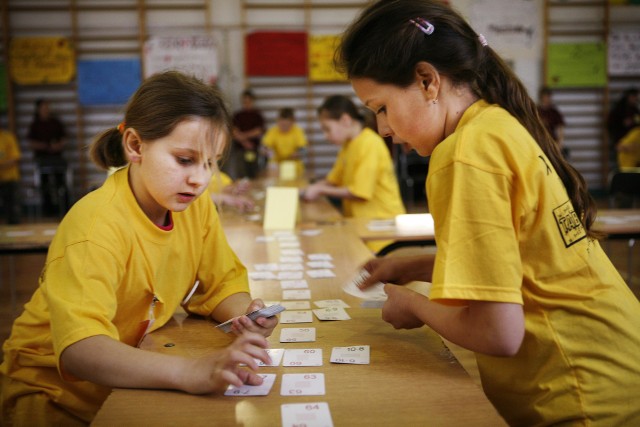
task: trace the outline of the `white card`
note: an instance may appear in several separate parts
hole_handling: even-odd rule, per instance
[[[262,263],[260,264],[254,264],[254,269],[257,271],[278,271],[280,266],[276,263]]]
[[[323,363],[322,358],[322,349],[286,349],[284,355],[282,365],[286,367],[316,366],[322,366]]]
[[[307,273],[310,277],[315,278],[331,278],[335,277],[335,275],[332,270],[326,269],[316,269],[312,270],[307,270]]]
[[[263,378],[263,384],[255,386],[251,385],[243,385],[239,387],[236,387],[230,384],[228,388],[223,395],[230,396],[261,396],[268,395],[275,381],[276,374],[257,374]]]
[[[307,289],[308,287],[308,283],[306,280],[302,279],[303,280],[284,280],[280,282],[282,289]]]
[[[357,287],[357,284],[361,283],[366,277],[370,276],[369,272],[363,269],[355,275],[352,280],[349,281],[342,287],[345,292],[362,299],[380,301],[386,301],[387,297],[386,293],[384,291],[384,283],[379,282],[364,290]]]
[[[305,374],[282,374],[281,395],[286,396],[325,395],[325,390],[324,373],[307,373]]]
[[[324,300],[314,301],[314,303],[317,307],[322,308],[331,307],[335,307],[350,308],[350,307],[347,303],[340,299],[332,299],[328,300]]]
[[[284,263],[279,266],[280,271],[297,271],[304,270],[304,265],[301,263]]]
[[[293,234],[288,234],[290,235],[279,235],[278,234],[277,239],[279,242],[292,241],[298,241],[298,237],[297,236]]]
[[[313,312],[318,318],[320,320],[324,320],[328,321],[330,320],[334,321],[343,320],[347,320],[351,319],[343,307],[333,307],[329,307],[317,309],[314,309]],[[283,314],[287,312],[285,311]]]
[[[272,236],[257,236],[256,238],[256,242],[271,242],[275,240],[276,239]]]
[[[361,345],[360,346],[340,347],[333,347],[330,360],[331,363],[350,364],[370,364],[370,345]]]
[[[277,230],[275,231],[271,234],[279,239],[283,238],[287,238],[291,236],[294,236],[295,238],[295,234],[293,231],[287,230]]]
[[[311,299],[311,291],[308,289],[290,289],[288,290],[283,290],[283,300],[307,300]]]
[[[325,402],[310,402],[312,403],[290,404],[281,404],[282,427],[297,427],[301,426],[310,427],[333,427],[333,424],[328,404]]]
[[[307,264],[308,267],[314,269],[322,269],[326,268],[327,269],[331,269],[335,268],[335,267],[332,262],[325,260],[321,260],[319,261],[308,261]]]
[[[292,311],[288,310],[281,313],[280,316],[280,323],[286,324],[299,323],[309,323],[313,322],[313,318],[311,310],[298,310]]]
[[[273,272],[269,271],[251,271],[253,272],[249,272],[249,278],[255,281],[266,280],[275,280],[278,278],[277,277]]]
[[[271,359],[272,363],[270,364],[266,364],[260,360],[255,359],[259,367],[272,367],[279,366],[283,357],[284,353],[284,349],[276,349],[270,348],[265,350],[269,355]]]
[[[311,261],[318,261],[325,260],[329,261],[333,259],[331,255],[328,253],[315,253],[311,254],[308,254],[308,259]]]
[[[298,255],[293,255],[291,256],[281,256],[279,260],[280,263],[302,263],[304,262],[304,258],[302,256]]]
[[[318,229],[305,229],[300,232],[300,234],[304,236],[313,237],[318,235],[322,233],[322,230]]]
[[[288,310],[302,310],[309,309],[310,305],[309,301],[297,301],[293,300],[295,301],[283,301],[279,303],[279,304],[283,306]]]
[[[304,276],[303,271],[279,271],[277,277],[278,280],[299,280],[303,279]]]
[[[316,339],[316,329],[312,327],[313,328],[282,328],[280,335],[280,343],[291,342],[314,342]]]

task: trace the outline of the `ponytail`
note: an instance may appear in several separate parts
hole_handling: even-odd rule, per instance
[[[128,162],[122,144],[122,135],[117,128],[111,128],[96,137],[90,148],[89,156],[96,165],[102,169],[107,170],[112,167],[118,167],[125,166]]]

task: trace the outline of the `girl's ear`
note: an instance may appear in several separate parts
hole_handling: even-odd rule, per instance
[[[422,92],[425,99],[430,102],[437,101],[441,84],[440,75],[436,69],[428,62],[420,61],[415,68],[415,79]]]
[[[348,114],[347,113],[343,113],[340,117],[339,122],[340,124],[345,126],[350,127],[354,119]]]
[[[127,158],[128,158],[130,163],[139,163],[142,156],[141,152],[142,146],[142,141],[139,135],[135,129],[131,128],[127,128],[124,133],[122,139],[123,147]]]

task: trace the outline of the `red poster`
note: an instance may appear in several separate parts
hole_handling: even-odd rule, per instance
[[[246,36],[246,75],[251,76],[306,76],[308,71],[307,58],[307,34],[303,32],[254,32]]]

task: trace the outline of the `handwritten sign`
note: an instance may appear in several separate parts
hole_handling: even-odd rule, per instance
[[[24,85],[49,84],[60,84],[70,82],[75,76],[76,71],[74,50],[70,41],[62,37],[18,37],[11,40],[9,54],[9,67],[12,80],[16,83]]]
[[[145,78],[166,70],[176,70],[196,77],[209,84],[216,84],[218,72],[218,58],[215,38],[211,36],[159,36],[149,38],[144,45],[143,54],[144,74]]]
[[[326,82],[347,81],[346,76],[342,73],[336,70],[334,66],[334,54],[340,39],[340,35],[311,35],[309,38],[309,80],[317,82]]]
[[[546,84],[551,87],[604,87],[607,83],[606,56],[606,48],[605,43],[553,43],[548,46],[547,79]]]
[[[634,29],[612,29],[609,36],[608,45],[608,54],[609,74],[619,76],[635,76],[640,75],[640,30]]]

